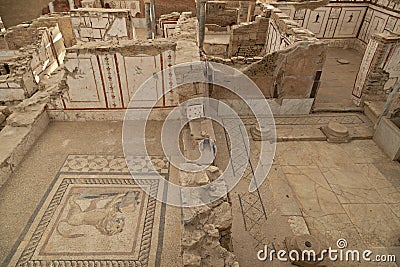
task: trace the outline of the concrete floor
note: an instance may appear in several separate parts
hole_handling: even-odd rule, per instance
[[[322,71],[321,81],[316,100],[316,107],[326,106],[327,105],[346,108],[347,107],[355,107],[351,99],[353,87],[362,59],[363,55],[354,49],[332,48],[328,48],[327,58]],[[343,59],[349,61],[349,64],[342,64],[336,61],[339,59]]]

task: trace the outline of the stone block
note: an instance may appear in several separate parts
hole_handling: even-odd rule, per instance
[[[298,115],[302,115],[309,114],[311,111],[312,106],[314,102],[314,98],[307,98],[303,99],[283,99],[282,105],[280,110],[280,114]]]
[[[400,160],[400,128],[389,119],[384,116],[379,123],[375,133],[373,139],[384,152],[388,155],[391,160]]]
[[[46,112],[44,112],[30,125],[26,127],[15,127],[8,125],[0,132],[0,143],[2,144],[2,148],[0,151],[0,186],[2,186],[8,179],[12,172],[19,164],[25,155],[29,150],[34,143],[38,138],[44,131],[49,123],[49,119]]]
[[[4,121],[5,123],[6,117],[3,113],[0,113],[0,125],[3,124]]]
[[[10,126],[17,127],[25,127],[33,124],[37,121],[44,111],[46,104],[42,104],[37,106],[37,108],[26,110],[26,112],[17,112],[12,114],[8,117],[7,121]]]
[[[3,115],[8,116],[12,113],[10,109],[8,108],[10,107],[4,106],[0,106],[0,113],[5,114]]]
[[[8,85],[9,88],[21,88],[21,85],[17,83],[13,82],[9,82]]]
[[[257,34],[255,31],[254,33],[250,33],[249,36],[250,39],[252,40],[256,40],[257,38]]]
[[[24,100],[25,98],[25,91],[22,89],[0,89],[0,101],[13,101]]]
[[[214,211],[216,218],[214,222],[215,226],[220,230],[223,230],[231,228],[233,219],[232,216],[232,210],[231,205],[227,202],[223,202],[223,203],[215,208]]]
[[[184,252],[183,255],[183,265],[186,267],[200,267],[201,265],[201,257],[196,255],[191,254]]]

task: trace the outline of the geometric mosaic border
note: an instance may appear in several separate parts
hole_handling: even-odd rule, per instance
[[[152,173],[157,172],[161,174],[167,174],[169,162],[167,158],[163,156],[128,156],[127,158],[119,156],[101,155],[69,155],[60,171],[60,172],[75,173],[130,173],[126,163],[127,161],[133,173]]]

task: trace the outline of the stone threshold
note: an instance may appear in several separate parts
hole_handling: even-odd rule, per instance
[[[339,104],[334,104],[326,103],[323,104],[319,103],[321,104],[316,104],[313,109],[313,113],[324,113],[328,112],[337,113],[354,112],[361,113],[365,112],[363,107],[349,106],[342,106]]]
[[[278,125],[276,129],[277,137],[277,142],[300,141],[327,141],[327,138],[324,133],[320,130],[319,126],[311,126],[307,127],[301,126],[280,126]],[[350,134],[351,140],[365,140],[372,139],[374,134],[374,130],[373,130],[372,126],[355,126],[353,127],[348,127],[349,132]]]

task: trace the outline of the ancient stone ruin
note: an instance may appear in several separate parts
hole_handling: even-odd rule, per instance
[[[0,8],[0,261],[3,266],[177,266],[220,267],[259,266],[372,266],[366,258],[333,260],[324,254],[328,249],[372,251],[392,267],[400,257],[400,5],[396,0],[329,1],[203,0],[50,0],[39,7],[37,2],[28,0]],[[18,17],[10,10],[24,5],[26,16]],[[312,250],[315,255],[306,259],[300,256]]]

